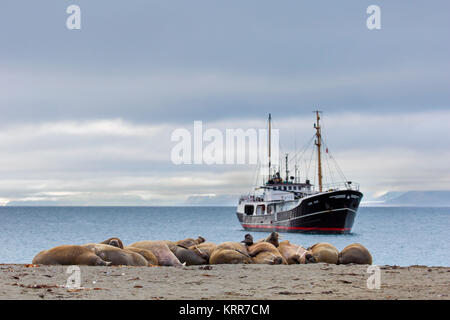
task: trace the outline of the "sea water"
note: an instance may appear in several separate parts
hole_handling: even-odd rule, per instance
[[[126,245],[139,240],[177,240],[201,235],[209,241],[217,243],[228,241],[241,241],[247,232],[242,229],[235,214],[236,207],[0,207],[0,263],[31,263],[33,258],[39,251],[63,244],[81,244],[93,242],[100,242],[111,237],[120,237]],[[450,266],[450,208],[388,207],[360,207],[351,234],[339,235],[281,233],[282,238],[306,247],[318,242],[330,242],[341,251],[346,245],[357,242],[361,243],[369,249],[373,257],[373,263],[379,265],[406,265]],[[256,240],[267,236],[269,232],[251,232]]]

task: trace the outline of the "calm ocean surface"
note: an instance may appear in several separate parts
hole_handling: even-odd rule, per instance
[[[81,244],[91,242],[99,242],[113,236],[120,237],[126,245],[139,240],[175,240],[202,235],[209,241],[217,243],[225,241],[241,241],[246,233],[240,226],[233,207],[0,207],[0,263],[30,263],[35,254],[42,250],[63,244]],[[374,264],[405,265],[450,266],[450,208],[367,207],[363,207],[359,209],[351,235],[327,235],[282,233],[283,238],[306,247],[318,242],[330,242],[340,250],[350,243],[360,242],[370,250],[374,259]],[[269,233],[263,232],[254,232],[255,240],[264,237]]]

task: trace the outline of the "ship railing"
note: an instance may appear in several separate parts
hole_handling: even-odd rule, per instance
[[[240,204],[245,201],[256,202],[260,202],[264,201],[264,197],[262,196],[258,196],[251,194],[247,194],[249,195],[242,195],[239,199],[239,204]]]
[[[341,182],[337,183],[325,184],[322,187],[322,192],[327,192],[345,190],[350,190],[359,191],[359,185],[360,184],[349,181],[345,182]],[[319,192],[320,190],[319,186],[316,185],[312,187],[312,191],[315,192]]]

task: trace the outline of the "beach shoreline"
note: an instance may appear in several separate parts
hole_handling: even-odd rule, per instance
[[[21,300],[96,299],[111,299],[126,300],[131,299],[168,300],[240,300],[255,299],[270,300],[305,299],[309,300],[338,299],[364,300],[371,299],[403,299],[450,300],[450,267],[411,266],[407,267],[389,266],[380,266],[380,289],[367,289],[367,279],[374,274],[368,273],[368,265],[332,265],[321,263],[302,265],[221,265],[177,267],[98,267],[80,266],[81,289],[70,289],[65,287],[70,276],[67,272],[68,266],[40,266],[17,264],[0,264],[0,300],[17,299]]]

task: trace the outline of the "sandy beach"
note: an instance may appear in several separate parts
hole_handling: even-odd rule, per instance
[[[321,263],[304,265],[228,265],[194,266],[178,268],[172,267],[96,267],[80,266],[81,289],[70,289],[65,287],[67,279],[70,275],[66,273],[67,266],[41,266],[10,264],[0,264],[0,299],[157,299],[193,299],[197,300],[212,299],[314,299],[450,299],[450,267],[402,266],[380,266],[381,289],[367,289],[367,279],[371,276],[367,271],[367,266],[359,265],[330,265]]]

